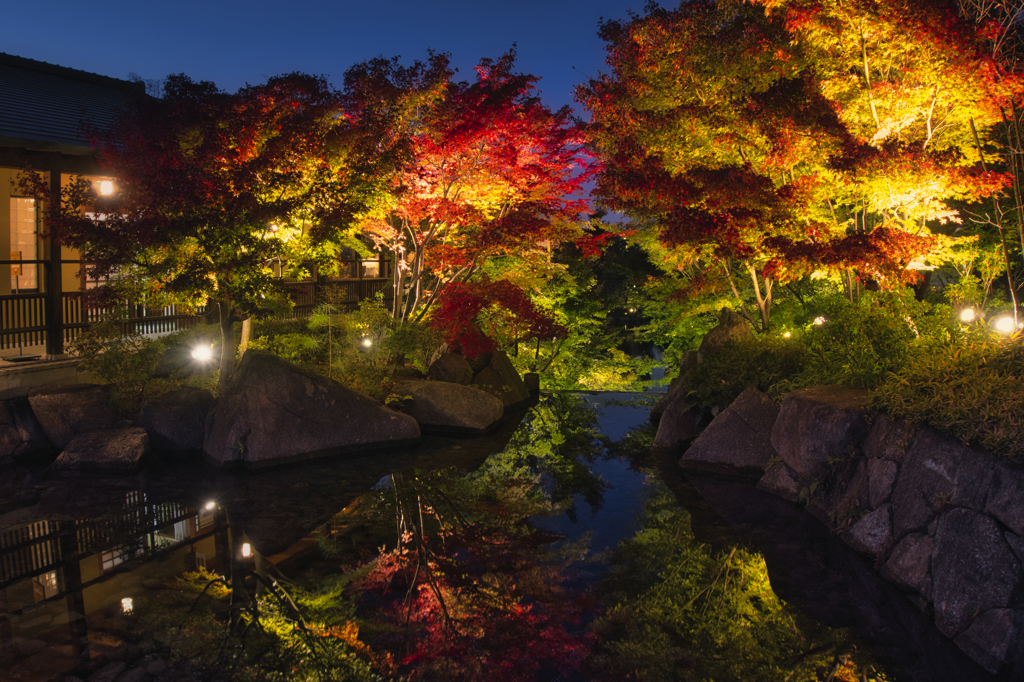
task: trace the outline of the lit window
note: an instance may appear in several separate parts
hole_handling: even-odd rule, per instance
[[[11,198],[10,209],[10,260],[34,261],[38,259],[37,234],[37,219],[36,200],[29,198]],[[38,290],[37,265],[11,266],[11,285],[12,291]]]

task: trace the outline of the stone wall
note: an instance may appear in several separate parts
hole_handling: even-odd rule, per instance
[[[787,395],[772,429],[772,445],[776,454],[757,487],[802,504],[848,545],[873,560],[877,572],[903,590],[909,600],[931,618],[939,630],[988,671],[1017,679],[1024,671],[1024,469],[927,427],[919,427],[868,412],[866,392],[840,387],[815,387]]]

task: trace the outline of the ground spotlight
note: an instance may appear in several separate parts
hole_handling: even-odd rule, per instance
[[[194,347],[191,352],[191,357],[198,362],[208,362],[212,357],[212,348],[209,346],[203,345]]]

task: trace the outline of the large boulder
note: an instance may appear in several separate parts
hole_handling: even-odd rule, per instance
[[[0,401],[0,461],[9,460],[24,460],[39,455],[56,453],[34,417],[25,397],[8,401]]]
[[[532,401],[532,397],[520,376],[505,353],[501,351],[494,351],[491,355],[488,364],[478,371],[472,381],[472,386],[487,392],[500,399],[506,409],[513,410],[527,405]]]
[[[408,380],[396,384],[393,390],[396,394],[412,397],[405,404],[405,411],[416,420],[424,433],[432,433],[458,435],[483,435],[499,425],[504,412],[502,401],[491,394],[473,387],[440,381],[418,380]]]
[[[139,468],[149,450],[149,439],[145,429],[138,427],[82,432],[76,435],[54,463],[53,468],[60,470],[91,471],[133,471]]]
[[[935,533],[932,561],[933,595],[936,625],[947,636],[956,637],[970,626],[977,614],[1014,605],[1019,597],[1021,573],[1021,564],[1007,543],[997,523],[988,515],[969,509],[958,508],[947,512],[939,519]]]
[[[673,452],[682,449],[701,433],[705,422],[702,412],[695,408],[690,407],[685,398],[681,395],[668,408],[658,421],[658,426],[653,444],[654,449],[665,452]]]
[[[1018,632],[1014,611],[1006,608],[989,610],[975,618],[969,628],[954,640],[957,646],[991,673],[996,674],[1008,663],[1012,660],[1017,648]],[[1013,679],[1020,679],[1014,675]]]
[[[110,386],[93,384],[67,384],[32,388],[28,397],[33,412],[47,438],[54,447],[63,450],[77,433],[113,428],[119,419],[119,413],[111,398]]]
[[[985,509],[1019,536],[1024,535],[1024,468],[1017,464],[1008,462],[1000,462],[996,467],[987,498]]]
[[[433,362],[428,369],[427,376],[430,380],[457,384],[468,385],[472,382],[474,373],[471,365],[462,355],[455,353],[445,353]]]
[[[210,391],[194,387],[184,387],[165,394],[143,404],[136,423],[149,434],[151,446],[157,451],[170,452],[177,452],[201,450],[203,446],[205,422],[208,414],[214,405],[214,397]]]
[[[780,409],[766,396],[755,388],[748,388],[712,421],[688,448],[680,461],[681,467],[758,479],[762,477],[772,459],[778,456],[771,444],[771,434]]]
[[[220,467],[261,467],[336,453],[396,448],[419,443],[420,430],[414,418],[386,408],[367,397],[348,389],[325,377],[307,372],[284,360],[268,353],[250,350],[245,354],[208,417],[203,448],[211,463]]]
[[[796,473],[780,460],[769,466],[757,484],[757,488],[783,498],[795,503],[800,497],[802,486]]]
[[[880,413],[876,417],[864,442],[862,448],[865,454],[869,457],[889,460],[901,464],[905,461],[906,456],[915,438],[918,427],[902,420],[894,419],[886,413]]]
[[[990,454],[965,446],[958,440],[923,426],[918,432],[899,474],[892,496],[895,536],[899,538],[911,531],[924,532],[940,512],[948,505],[962,506],[980,511],[985,509],[988,490],[993,479],[994,459]]]
[[[721,308],[718,325],[710,330],[704,337],[698,350],[699,363],[704,361],[708,357],[715,354],[730,341],[747,339],[753,337],[753,333],[749,323],[745,318],[728,308]]]
[[[841,386],[818,386],[792,392],[785,397],[771,436],[771,444],[786,463],[804,479],[813,479],[822,477],[829,469],[828,459],[844,458],[862,443],[868,432],[866,416],[869,398],[867,391]]]

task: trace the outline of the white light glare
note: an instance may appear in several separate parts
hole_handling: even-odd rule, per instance
[[[371,339],[367,337],[362,340],[362,345],[367,348],[371,347],[372,345],[372,341]]]
[[[212,348],[209,346],[198,346],[192,349],[191,356],[192,358],[200,362],[204,362],[209,361],[212,357]]]
[[[252,553],[251,546],[249,543],[243,543],[242,548],[242,556],[246,558],[250,557]]]
[[[787,339],[790,338],[791,338],[792,335],[790,331],[787,331],[783,333],[783,337]]]
[[[970,323],[974,321],[976,316],[974,309],[969,307],[962,310],[960,314],[960,320],[965,323]]]
[[[216,501],[208,501],[205,505],[205,509],[207,510],[211,510],[215,509],[216,505]]]
[[[126,597],[121,599],[121,606],[123,614],[129,615],[133,613],[133,599],[130,597]]]
[[[1006,316],[998,318],[995,322],[995,326],[996,330],[1002,333],[1008,334],[1013,332],[1016,326],[1012,317]]]
[[[98,190],[101,195],[108,196],[114,194],[114,185],[112,181],[108,180],[101,180],[99,184],[99,190]]]
[[[820,326],[824,324],[825,324],[826,320],[827,319],[822,316],[818,316],[813,320],[814,325]]]

